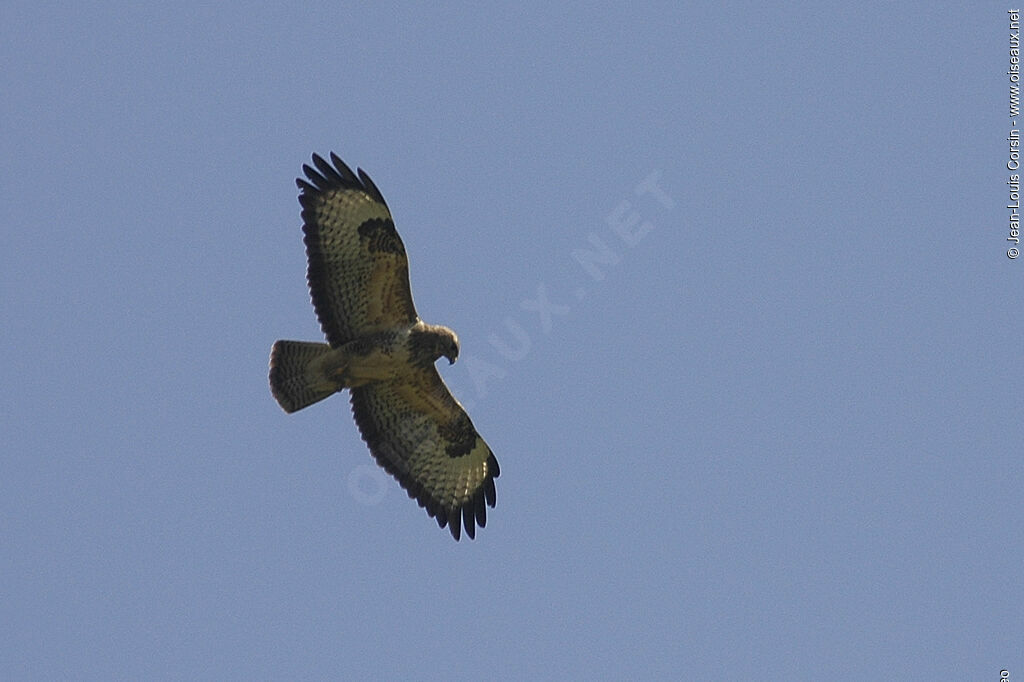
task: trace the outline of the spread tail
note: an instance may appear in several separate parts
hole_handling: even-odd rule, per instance
[[[333,349],[326,343],[280,340],[274,344],[271,352],[269,377],[272,394],[279,404],[286,412],[291,413],[313,404],[328,397],[339,390],[341,386],[327,381],[322,372],[315,369],[314,361],[322,358]]]

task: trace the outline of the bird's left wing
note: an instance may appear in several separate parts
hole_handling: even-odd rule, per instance
[[[500,474],[497,460],[484,440],[480,437],[462,406],[454,398],[434,366],[411,369],[408,382],[397,381],[369,384],[351,390],[351,402],[356,423],[371,452],[379,464],[397,479],[402,486],[442,527],[448,526],[453,537],[458,541],[463,526],[469,538],[475,537],[475,527],[486,525],[486,506],[495,507],[496,495],[494,480]]]

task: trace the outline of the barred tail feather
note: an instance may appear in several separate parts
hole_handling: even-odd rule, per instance
[[[272,394],[279,404],[286,412],[291,413],[304,408],[328,397],[339,390],[340,386],[329,384],[311,370],[311,363],[331,351],[331,347],[327,344],[322,343],[280,340],[274,344],[271,352],[269,377]]]

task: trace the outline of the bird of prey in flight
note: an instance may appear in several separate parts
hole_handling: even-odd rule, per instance
[[[495,478],[500,474],[497,460],[439,374],[434,364],[441,356],[454,363],[459,352],[458,336],[449,328],[425,323],[417,315],[411,294],[406,251],[383,196],[362,168],[355,173],[332,152],[329,162],[314,153],[313,166],[303,165],[305,177],[297,179],[308,263],[307,277],[312,303],[328,343],[280,340],[273,345],[270,360],[270,385],[273,396],[286,412],[294,412],[348,388],[355,422],[376,461],[444,528],[458,541],[463,527],[469,538],[474,538],[476,526],[486,526],[486,506],[496,506]]]

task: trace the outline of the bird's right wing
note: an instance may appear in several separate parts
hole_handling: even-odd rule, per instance
[[[332,152],[330,156],[333,165],[314,153],[312,158],[315,169],[307,165],[302,166],[307,179],[297,178],[308,261],[307,278],[315,311],[329,343],[335,347],[364,334],[411,324],[418,319],[411,295],[406,251],[382,195],[367,175],[360,169],[357,175]]]

